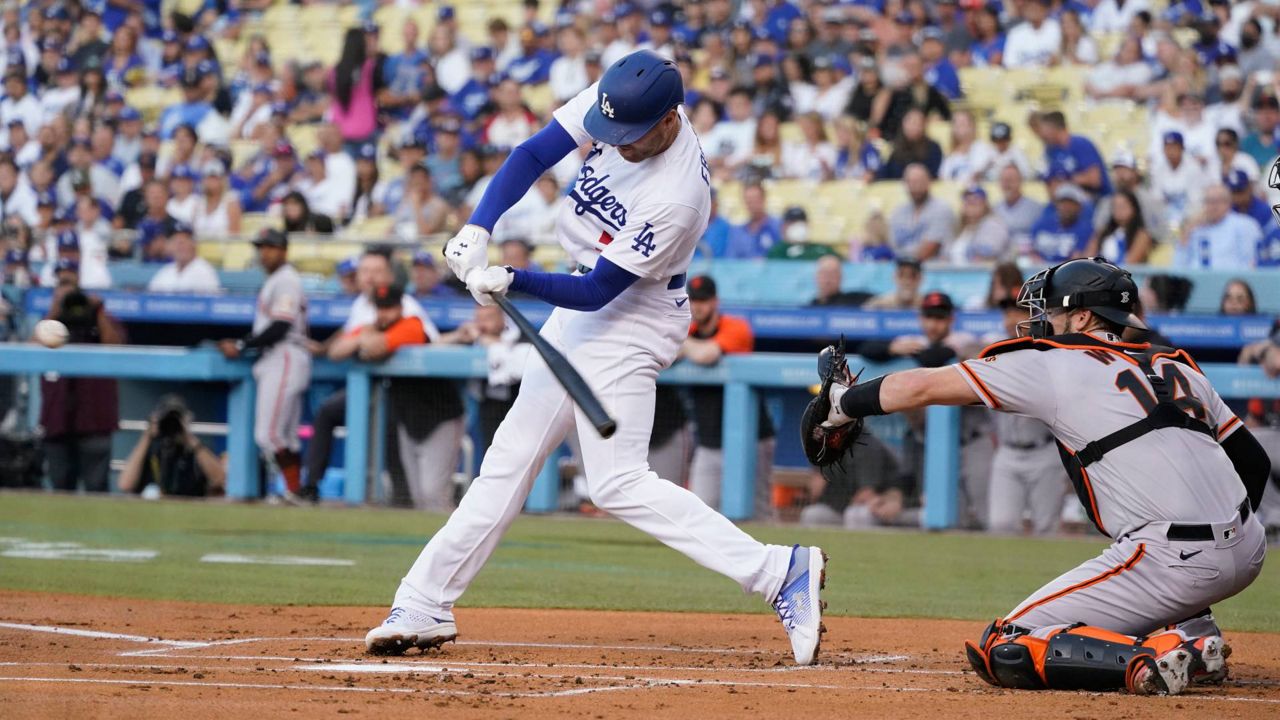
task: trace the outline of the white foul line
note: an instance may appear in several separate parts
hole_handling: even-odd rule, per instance
[[[113,639],[164,645],[176,648],[193,648],[210,646],[210,642],[165,640],[151,637],[63,627],[0,622],[0,628],[6,628],[20,630],[103,639]]]

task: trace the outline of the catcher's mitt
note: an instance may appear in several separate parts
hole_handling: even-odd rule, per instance
[[[821,382],[819,393],[808,405],[802,416],[800,425],[802,445],[810,463],[818,467],[826,467],[840,460],[863,432],[863,418],[854,418],[849,422],[836,426],[824,426],[831,409],[830,390],[833,383],[850,386],[857,382],[857,377],[850,374],[846,361],[844,340],[842,336],[837,345],[827,347],[819,354],[818,369]]]

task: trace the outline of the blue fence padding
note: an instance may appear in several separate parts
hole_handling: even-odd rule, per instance
[[[832,308],[772,308],[725,304],[724,312],[747,318],[757,338],[779,340],[827,340],[842,334],[853,340],[888,339],[904,334],[919,333],[918,315],[911,311],[872,311]],[[99,293],[111,313],[124,322],[137,322],[211,325],[251,325],[256,300],[250,295],[203,296],[136,293],[124,291],[106,291]],[[1268,336],[1274,320],[1269,316],[1234,316],[1153,315],[1147,320],[1181,348],[1235,348]],[[336,328],[346,320],[352,299],[346,296],[313,296],[308,298],[309,322],[316,328]],[[470,298],[451,300],[426,299],[422,303],[434,322],[441,329],[451,329],[473,318],[475,305]],[[1004,336],[1000,314],[992,312],[959,313],[956,328],[980,337],[994,333]],[[50,302],[51,289],[30,290],[25,298],[27,315],[33,320],[46,314]],[[520,301],[515,304],[539,327],[549,316],[551,307],[538,301]]]
[[[69,346],[55,350],[27,344],[6,344],[0,354],[0,374],[33,374],[55,372],[69,375],[216,382],[229,382],[232,388],[228,398],[229,497],[251,497],[258,488],[256,453],[253,444],[253,384],[248,360],[228,361],[211,348],[187,349],[133,346]],[[748,445],[756,436],[757,394],[760,388],[807,388],[817,379],[812,355],[761,353],[726,357],[713,368],[680,363],[660,375],[660,382],[683,384],[721,384],[726,387],[724,413],[724,482],[721,511],[733,520],[750,518],[753,506],[755,451]],[[312,377],[318,380],[346,380],[348,391],[348,438],[370,438],[380,444],[381,433],[370,434],[369,391],[374,377],[431,376],[460,379],[486,377],[486,356],[482,349],[467,347],[419,347],[402,349],[383,364],[316,362]],[[924,486],[926,527],[952,527],[958,514],[958,461],[959,411],[955,408],[932,408],[929,413]],[[1265,377],[1260,368],[1231,365],[1203,365],[1205,374],[1224,398],[1280,397],[1280,381]],[[344,498],[353,504],[365,501],[368,468],[369,442],[348,442],[344,472]],[[525,506],[531,511],[550,511],[552,473],[548,473]],[[904,362],[867,367],[868,378],[910,365]]]
[[[690,267],[690,276],[705,273],[715,277],[721,299],[733,305],[788,307],[806,304],[813,298],[815,263],[804,261],[721,260],[711,261],[699,260]],[[1131,269],[1140,285],[1151,274],[1172,274],[1190,278],[1194,285],[1185,311],[1193,313],[1217,313],[1222,291],[1226,281],[1237,277],[1246,280],[1254,290],[1260,313],[1280,313],[1280,274],[1273,270],[1230,272],[1132,266]],[[921,287],[923,291],[939,290],[950,294],[959,306],[969,306],[985,297],[989,285],[990,268],[973,266],[969,267],[926,267]],[[881,293],[893,289],[893,263],[844,263],[843,290]],[[147,263],[123,262],[110,265],[115,286],[122,288],[144,288],[160,265]],[[240,271],[220,271],[221,283],[229,292],[252,294],[262,283],[262,271],[253,268]],[[336,288],[332,279],[304,276],[304,286],[308,292],[333,292]],[[1024,273],[1028,275],[1040,268],[1025,268]]]

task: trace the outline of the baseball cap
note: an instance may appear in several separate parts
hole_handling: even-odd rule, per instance
[[[79,250],[80,246],[77,234],[71,230],[65,230],[58,233],[56,237],[56,245],[59,250]]]
[[[1137,170],[1137,161],[1133,153],[1127,150],[1121,150],[1116,153],[1112,160],[1111,165],[1112,168],[1122,167]]]
[[[716,284],[713,278],[707,275],[700,275],[693,278],[687,285],[687,293],[690,299],[695,300],[705,300],[712,299],[717,297],[717,289]]]
[[[485,46],[479,46],[472,49],[470,55],[470,60],[473,62],[485,61],[494,59],[494,52],[492,48]]]
[[[1184,145],[1184,137],[1182,133],[1178,131],[1171,131],[1164,133],[1162,140],[1163,144],[1177,143],[1180,147]]]
[[[791,206],[786,209],[783,216],[783,222],[794,222],[807,221],[807,214],[804,208],[799,206]]]
[[[659,8],[652,11],[649,15],[649,22],[651,26],[662,27],[670,27],[673,23],[673,19],[671,13],[664,9]]]
[[[378,33],[380,29],[379,25],[375,22],[371,20],[366,20],[361,27],[362,31],[366,33]]]
[[[943,41],[943,33],[941,29],[936,26],[930,25],[922,29],[920,33],[920,42],[928,40]]]
[[[184,164],[173,166],[170,177],[175,180],[188,180],[193,181],[199,179],[199,174],[191,166]]]
[[[355,274],[358,266],[358,256],[351,256],[341,260],[336,266],[335,271],[338,276],[346,276]]]
[[[142,119],[141,113],[137,109],[130,106],[126,106],[119,111],[117,118],[120,122],[139,121]]]
[[[1061,201],[1066,200],[1075,202],[1078,204],[1083,205],[1088,202],[1088,196],[1079,186],[1070,183],[1066,183],[1055,189],[1053,196],[1053,201]]]
[[[287,116],[290,111],[290,106],[288,102],[284,101],[276,101],[271,106],[271,114],[274,116]]]
[[[727,70],[721,67],[715,67],[710,70],[709,76],[711,80],[727,80],[730,76]]]
[[[359,147],[356,157],[357,160],[365,160],[376,161],[377,157],[377,147],[372,143],[365,143]]]
[[[942,292],[934,291],[925,295],[921,302],[921,313],[930,316],[950,316],[954,311],[955,307],[951,297],[947,294]]]
[[[199,172],[202,177],[211,177],[209,176],[220,177],[226,175],[226,168],[223,162],[219,160],[214,159],[208,161],[202,165]]]
[[[970,185],[963,190],[962,197],[975,196],[980,197],[984,200],[988,200],[988,195],[983,187],[976,185]]]
[[[286,140],[279,140],[276,144],[273,150],[273,156],[278,157],[284,157],[293,156],[295,153],[293,146]]]
[[[194,235],[194,228],[189,224],[179,220],[174,220],[169,226],[169,235],[174,235],[183,234]]]
[[[273,92],[272,86],[268,83],[259,83],[254,86],[252,92],[256,94],[264,94],[271,95]]]
[[[271,65],[271,56],[269,52],[265,50],[263,50],[256,53],[254,57],[255,63],[260,66],[267,66]]]
[[[462,124],[458,117],[447,115],[437,118],[432,127],[434,131],[441,133],[457,134],[461,132]]]
[[[138,156],[138,163],[141,168],[155,169],[157,161],[157,157],[154,153],[144,152]]]
[[[58,62],[55,69],[56,73],[61,74],[74,73],[77,69],[74,62],[71,58],[63,56]]]
[[[316,148],[307,154],[307,160],[324,160],[327,154],[322,148]]]
[[[56,207],[57,201],[55,193],[51,190],[45,190],[39,192],[37,195],[37,207]]]
[[[79,264],[77,260],[70,258],[58,258],[55,263],[55,272],[62,272],[67,271],[74,272],[78,272]]]
[[[1011,139],[1012,130],[1010,124],[1003,122],[996,122],[991,126],[990,133],[990,139],[993,141],[1002,141]]]
[[[387,308],[400,307],[403,296],[403,290],[399,285],[394,284],[376,287],[372,290],[372,299],[376,308]]]
[[[774,59],[766,53],[757,53],[752,56],[751,64],[753,69],[765,67],[773,67],[774,63]]]
[[[420,250],[414,253],[412,257],[412,264],[415,266],[425,266],[434,267],[435,263],[431,253]]]
[[[455,10],[453,6],[449,5],[441,5],[438,10],[437,16],[439,20],[446,21],[453,19],[455,16]]]
[[[615,5],[614,12],[616,18],[621,18],[640,13],[640,9],[635,5],[629,2],[620,2]]]
[[[1249,189],[1252,185],[1246,172],[1238,168],[1234,168],[1225,173],[1223,179],[1225,183],[1231,192],[1238,192]]]
[[[588,64],[599,65],[602,61],[602,53],[600,50],[592,48],[587,50],[584,54],[584,62]]]
[[[904,11],[898,13],[894,18],[894,22],[900,24],[908,24],[906,25],[914,24],[916,19],[912,13],[904,10]]]
[[[15,249],[11,249],[5,252],[3,260],[4,264],[13,265],[20,265],[25,264],[25,257],[22,251]]]
[[[279,230],[271,228],[267,228],[260,231],[257,237],[253,240],[252,244],[256,247],[270,246],[272,247],[287,248],[288,244],[287,234]]]
[[[175,30],[164,30],[161,35],[161,39],[163,43],[176,43],[180,41],[180,36]]]
[[[186,42],[184,47],[185,51],[200,51],[207,50],[211,47],[209,41],[201,35],[192,35]]]

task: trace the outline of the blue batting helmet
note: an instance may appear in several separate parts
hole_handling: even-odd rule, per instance
[[[683,102],[684,90],[682,78],[674,62],[650,50],[639,50],[620,59],[608,68],[598,84],[596,104],[587,111],[584,121],[585,128],[595,140],[613,146],[627,145],[633,143],[654,127],[667,112]]]

